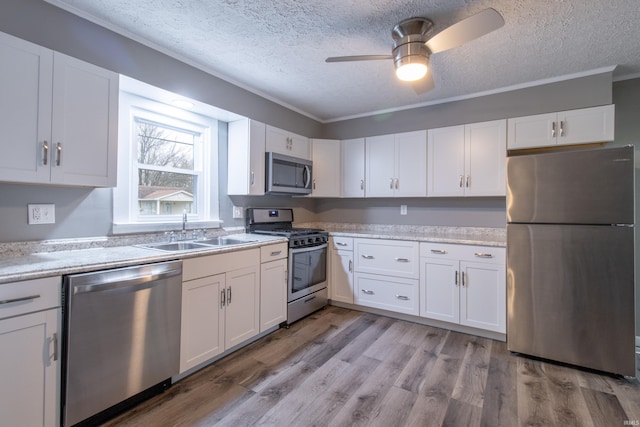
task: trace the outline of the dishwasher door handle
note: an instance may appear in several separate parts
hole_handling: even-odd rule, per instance
[[[95,292],[106,292],[111,291],[128,292],[142,290],[154,286],[156,281],[175,276],[180,275],[182,271],[179,269],[173,269],[161,273],[153,274],[147,274],[138,276],[123,278],[115,278],[111,280],[106,280],[102,282],[93,284],[81,285],[74,286],[73,291],[74,294],[90,293]]]

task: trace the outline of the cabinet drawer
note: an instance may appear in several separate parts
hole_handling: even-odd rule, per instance
[[[286,258],[288,255],[288,250],[287,243],[278,243],[278,244],[263,246],[260,249],[261,264],[263,263],[279,259]]]
[[[389,240],[365,239],[354,239],[354,255],[355,271],[360,272],[371,273],[417,279],[419,276],[419,247],[417,242]]]
[[[354,302],[359,305],[377,308],[391,311],[415,315],[419,315],[419,287],[417,279],[406,279],[391,277],[385,277],[363,273],[356,273],[355,278],[356,293]]]
[[[332,235],[331,240],[331,247],[338,250],[348,250],[352,251],[353,249],[353,241],[354,239],[350,237],[333,237]]]
[[[505,249],[501,247],[487,246],[461,245],[453,244],[429,243],[424,242],[420,244],[420,257],[451,259],[466,261],[485,262],[495,264],[504,264],[506,260]]]
[[[49,277],[43,278],[19,282],[8,283],[0,285],[0,318],[5,318],[61,306],[61,277]]]

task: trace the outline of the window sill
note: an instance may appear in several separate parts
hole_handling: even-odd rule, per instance
[[[158,222],[151,222],[147,223],[112,223],[112,235],[137,233],[174,231],[180,231],[182,228],[182,222],[176,222],[164,223]],[[209,229],[212,228],[221,228],[223,220],[210,220],[206,221],[189,221],[186,229],[191,230],[203,228]]]

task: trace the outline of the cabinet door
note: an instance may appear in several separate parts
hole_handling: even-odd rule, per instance
[[[327,140],[313,139],[311,142],[312,146],[313,176],[311,197],[339,197],[341,186],[341,174],[340,176],[341,166],[340,162],[341,154],[340,140]]]
[[[459,261],[445,258],[421,258],[421,287],[420,316],[433,319],[454,323],[459,323],[460,318],[459,297],[460,274],[458,270]]]
[[[353,251],[336,250],[330,249],[331,256],[330,261],[330,280],[329,284],[330,294],[330,300],[353,304],[354,302],[354,290],[353,267]]]
[[[1,131],[0,139],[0,177],[1,181],[24,182],[49,182],[50,178],[49,156],[45,152],[44,143],[51,147],[51,111],[53,51],[0,32],[0,94],[0,127]]]
[[[52,140],[51,148],[52,156],[51,181],[57,184],[107,187],[116,185],[118,90],[118,75],[112,72],[65,55],[54,52]]]
[[[614,105],[606,105],[604,106],[567,111],[558,113],[558,144],[576,144],[594,142],[614,141]]]
[[[551,146],[556,144],[557,129],[555,129],[557,117],[556,113],[550,113],[537,115],[520,117],[508,119],[507,145],[508,149],[516,149]]]
[[[244,119],[228,123],[228,172],[227,190],[229,195],[264,195],[265,187],[265,124],[249,119]]]
[[[494,121],[470,124],[465,126],[465,196],[506,196],[506,180],[505,176],[506,154],[506,119]]]
[[[356,138],[358,139],[343,140],[341,143],[342,159],[342,197],[365,197],[365,138]]]
[[[428,130],[428,169],[429,173],[428,180],[428,196],[460,196],[464,195],[465,160],[464,161],[465,147],[465,132],[464,125],[448,127]]]
[[[0,386],[2,397],[0,401],[0,426],[56,426],[58,418],[58,386],[57,381],[59,368],[58,355],[60,354],[57,336],[59,309],[43,311],[7,319],[0,321]]]
[[[226,307],[225,330],[225,349],[228,349],[258,334],[260,329],[260,274],[258,266],[253,266],[226,273]]]
[[[287,258],[277,260],[261,264],[260,279],[260,333],[287,320]]]
[[[310,139],[306,137],[292,133],[290,133],[291,146],[290,155],[296,157],[306,159],[310,159],[311,156]]]
[[[366,174],[366,197],[392,197],[395,193],[394,187],[395,179],[395,140],[394,135],[383,135],[366,138],[365,144],[366,156],[366,164],[365,168]]]
[[[506,333],[506,282],[504,265],[497,265],[464,261],[460,263],[461,271],[464,275],[460,289],[460,324],[503,333]]]
[[[427,195],[427,138],[426,131],[417,131],[415,132],[400,133],[395,135],[395,171],[396,169],[394,188],[396,197],[422,197]]]
[[[224,309],[221,292],[225,292],[225,274],[219,274],[214,276],[183,282],[182,297],[180,372],[183,372],[225,351],[224,344]]]
[[[266,126],[266,152],[274,152],[299,158],[310,159],[310,143],[308,138],[271,126]]]

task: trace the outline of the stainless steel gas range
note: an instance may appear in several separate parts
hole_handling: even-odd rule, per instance
[[[325,230],[310,228],[293,228],[293,209],[248,208],[246,217],[247,232],[253,233],[283,236],[289,238],[288,269],[288,298],[287,325],[292,323],[326,306],[328,301],[327,278],[327,258],[328,234]]]

